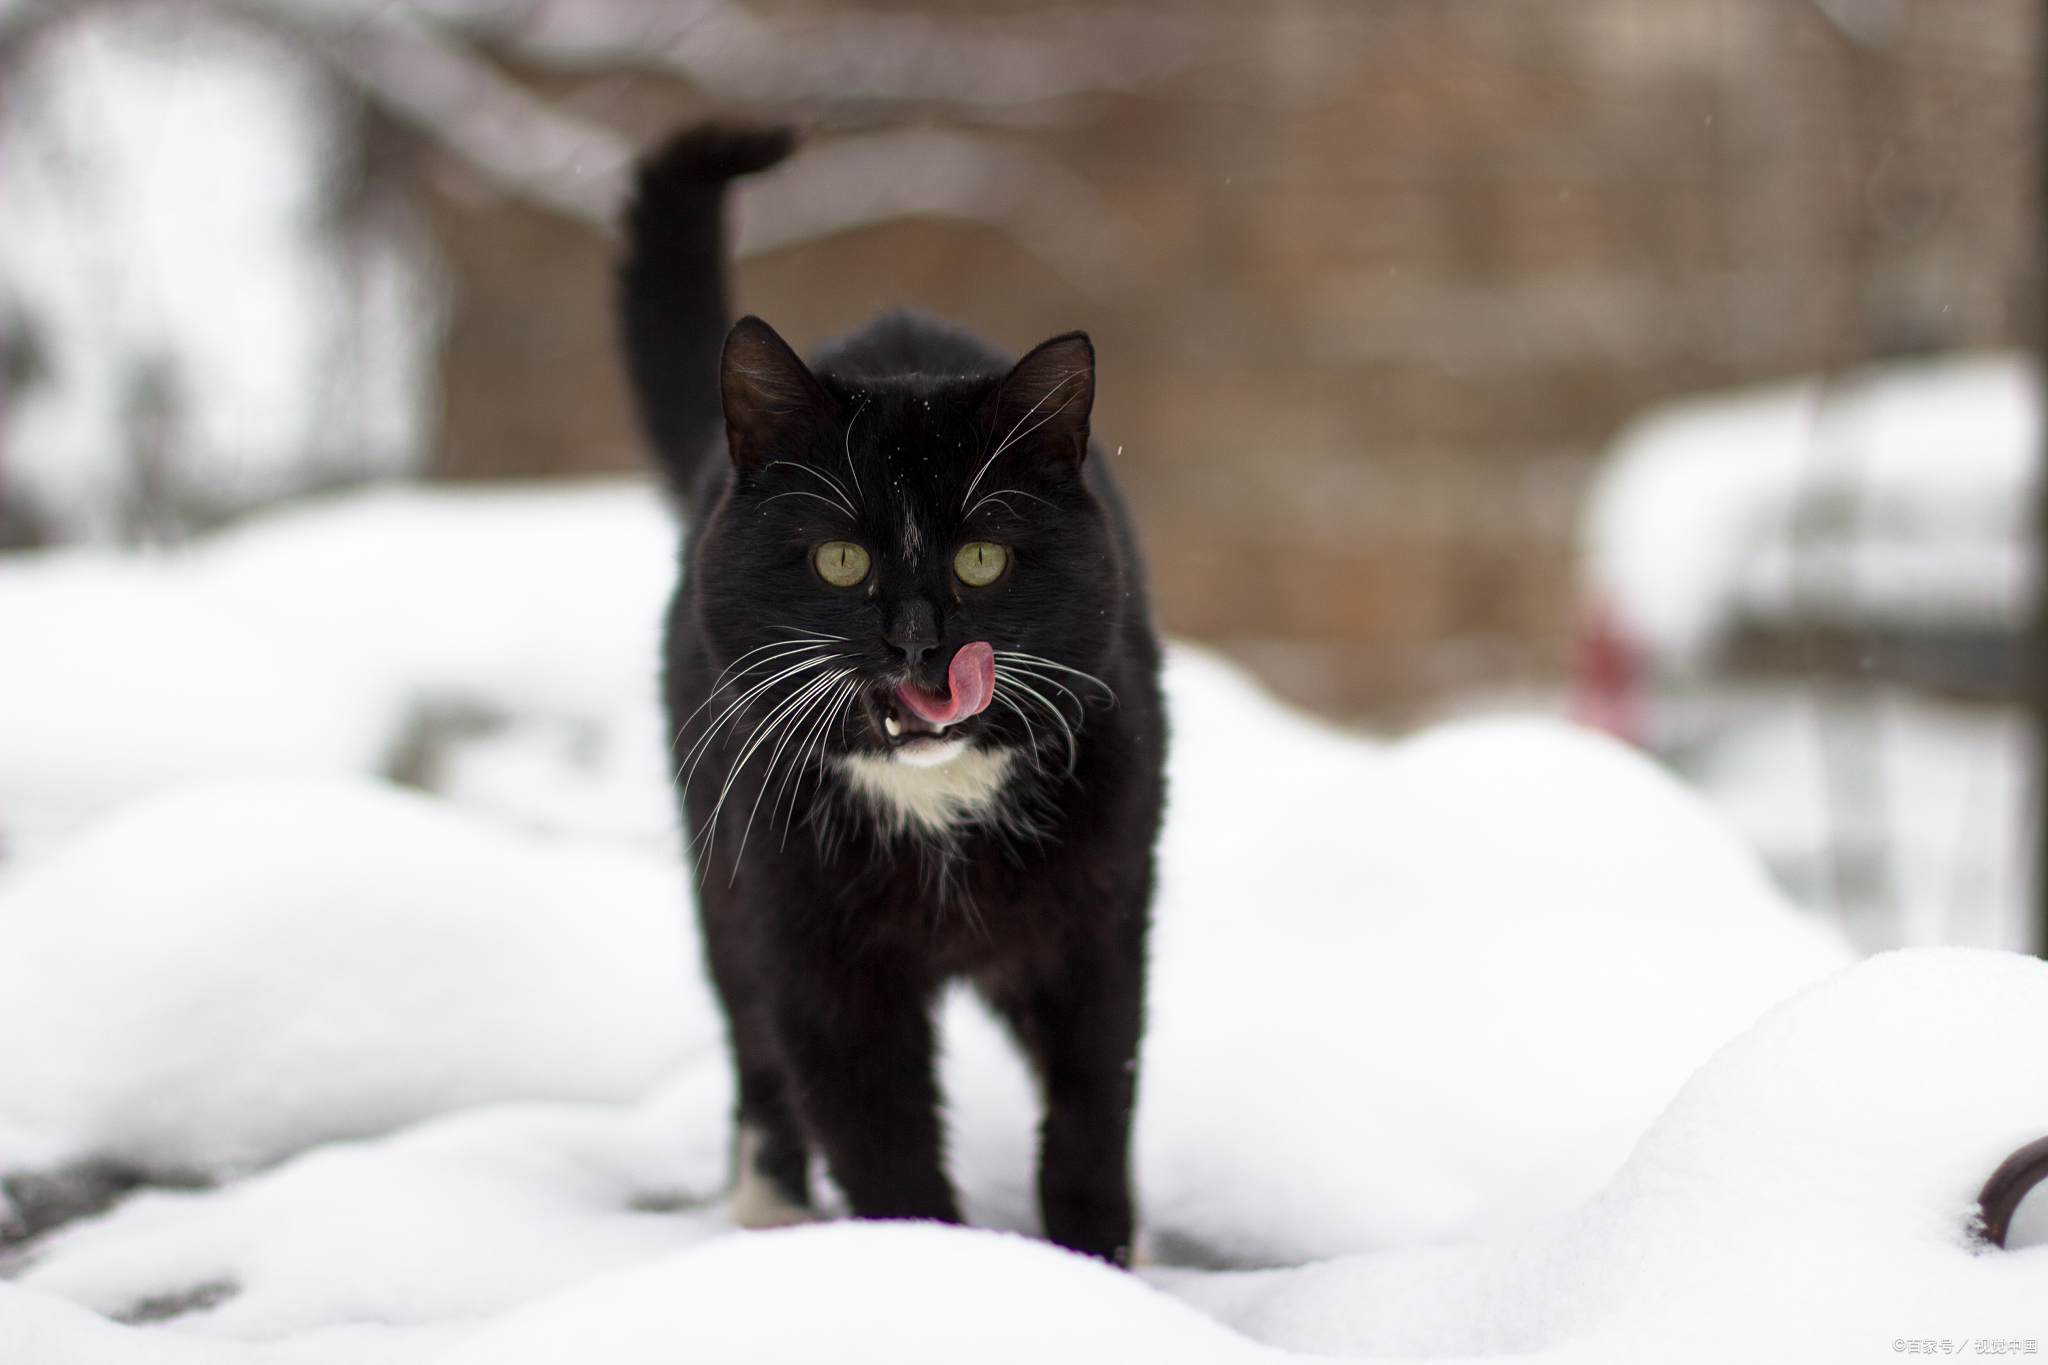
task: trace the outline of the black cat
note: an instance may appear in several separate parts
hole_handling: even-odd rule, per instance
[[[960,1220],[944,1167],[931,1012],[945,982],[966,977],[1010,1024],[1035,1066],[1044,1101],[1038,1190],[1046,1235],[1060,1244],[1124,1264],[1133,1236],[1128,1160],[1164,738],[1155,640],[1130,523],[1089,430],[1095,357],[1084,333],[1055,337],[1015,363],[972,335],[909,312],[888,313],[803,363],[767,324],[748,316],[727,330],[721,214],[725,181],[781,160],[790,134],[712,127],[680,133],[640,168],[620,276],[624,341],[641,413],[687,518],[686,565],[667,623],[666,692],[710,966],[727,1014],[739,1085],[733,1216],[751,1226],[809,1217],[809,1152],[815,1143],[857,1216]]]

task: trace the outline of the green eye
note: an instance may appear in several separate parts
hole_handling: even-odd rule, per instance
[[[814,565],[821,578],[834,586],[849,587],[858,584],[868,575],[871,560],[868,552],[857,543],[846,541],[832,541],[818,548],[814,555]]]
[[[1007,563],[1007,551],[1001,546],[986,542],[973,542],[962,547],[955,556],[954,571],[961,580],[970,586],[984,586],[992,582],[1003,573]]]

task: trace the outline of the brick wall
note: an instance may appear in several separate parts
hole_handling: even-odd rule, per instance
[[[1573,606],[1570,528],[1592,458],[1622,420],[1660,398],[1917,349],[2015,344],[2030,337],[2035,286],[2034,7],[2009,0],[1403,0],[1181,5],[1221,55],[1151,95],[1081,98],[996,131],[1065,165],[1143,229],[1149,263],[1115,306],[1090,297],[993,228],[915,222],[870,228],[746,262],[738,297],[802,347],[898,302],[956,317],[1017,349],[1076,325],[1092,331],[1101,355],[1098,433],[1114,447],[1145,536],[1164,625],[1229,647],[1292,697],[1333,713],[1397,725],[1474,688],[1549,684],[1564,674]],[[456,273],[441,469],[450,476],[628,468],[639,459],[610,347],[605,245],[596,234],[495,196],[440,153],[416,144],[408,154]],[[570,79],[523,74],[583,112],[643,138],[709,107],[683,84],[617,73]],[[718,111],[795,119],[823,137],[872,115],[827,107]]]

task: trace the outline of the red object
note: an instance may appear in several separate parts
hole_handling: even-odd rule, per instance
[[[1644,742],[1641,652],[1632,642],[1617,613],[1605,601],[1595,600],[1582,612],[1575,647],[1573,718],[1637,746]]]
[[[909,681],[898,684],[898,699],[922,720],[933,725],[945,725],[978,713],[990,705],[993,689],[993,648],[986,642],[973,642],[962,646],[955,654],[948,667],[949,695],[930,694]]]

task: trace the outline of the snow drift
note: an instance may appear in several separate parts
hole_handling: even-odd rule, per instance
[[[952,1167],[976,1230],[852,1224],[743,1235],[721,1213],[731,1090],[672,838],[648,665],[672,545],[651,494],[615,487],[550,505],[541,495],[393,493],[341,500],[248,526],[168,565],[110,556],[28,556],[0,569],[0,622],[46,622],[45,645],[0,661],[4,699],[38,699],[34,724],[3,706],[5,809],[54,811],[68,742],[88,775],[0,879],[0,1170],[18,1174],[96,1160],[207,1177],[204,1188],[144,1190],[18,1249],[0,1285],[0,1359],[27,1365],[673,1358],[1256,1358],[1284,1351],[1641,1360],[1789,1342],[1787,1360],[1860,1356],[1916,1334],[2023,1331],[2017,1305],[2048,1287],[2042,1251],[1976,1254],[1965,1236],[1970,1197],[2004,1153],[2048,1128],[2041,965],[1997,954],[1908,954],[1860,966],[1767,1010],[1850,960],[1837,938],[1787,905],[1740,841],[1649,761],[1609,740],[1548,721],[1475,721],[1389,744],[1343,735],[1287,710],[1209,655],[1176,647],[1166,677],[1174,734],[1136,1161],[1152,1269],[1133,1279],[1031,1241],[1035,1095],[1013,1047],[967,995],[944,1005]],[[278,668],[341,681],[357,711],[244,710],[201,685],[159,747],[103,742],[151,699],[125,635],[59,634],[84,602],[239,631]],[[414,792],[374,776],[419,697],[480,697],[496,720],[450,742]],[[264,734],[316,736],[272,766]],[[616,758],[654,735],[644,766]]]

